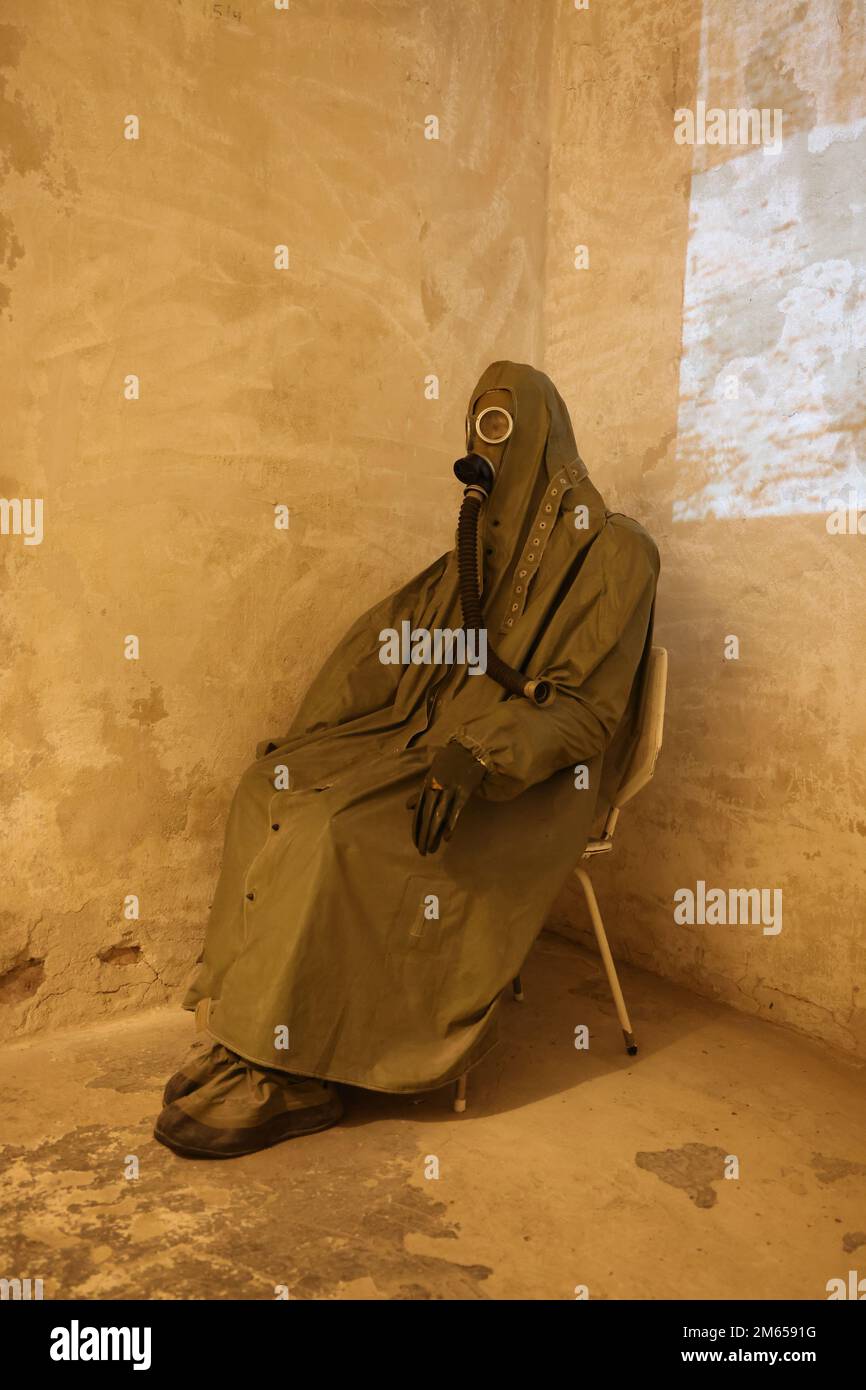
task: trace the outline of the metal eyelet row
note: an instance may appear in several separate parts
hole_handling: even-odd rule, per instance
[[[548,530],[549,522],[536,519],[536,527],[538,534],[534,534],[530,543],[533,549],[524,554],[524,565],[534,566],[536,561],[540,562],[547,537],[541,533]],[[551,500],[544,499],[540,515],[549,514],[554,511],[552,499],[557,498],[568,485],[567,478],[563,476],[556,479],[547,495]],[[512,603],[510,610],[512,615],[519,614],[525,599],[521,598],[519,602]],[[527,585],[520,583],[515,585],[513,595],[524,595]],[[523,567],[518,572],[518,579],[522,581],[529,577],[529,568]],[[511,628],[516,620],[513,615],[505,620],[504,627]]]

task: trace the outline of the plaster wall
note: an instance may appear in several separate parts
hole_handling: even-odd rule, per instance
[[[655,638],[671,654],[666,740],[653,784],[622,814],[614,853],[592,869],[616,953],[699,991],[862,1056],[866,1047],[864,895],[866,891],[866,820],[864,816],[866,533],[835,533],[840,502],[866,510],[862,380],[866,355],[866,48],[863,6],[826,0],[794,7],[771,0],[723,0],[655,6],[624,0],[578,16],[561,6],[554,41],[553,133],[546,313],[546,366],[569,402],[582,452],[610,504],[643,520],[658,540],[663,558]],[[783,112],[781,148],[675,143],[675,111],[708,107]],[[675,893],[709,888],[781,890],[781,930],[765,932],[763,923],[685,924],[674,921]],[[583,902],[569,890],[561,905],[560,924],[589,932]],[[589,246],[589,270],[574,269],[574,245]]]
[[[609,502],[645,521],[663,551],[656,637],[672,654],[666,744],[653,786],[623,815],[615,854],[593,870],[617,953],[704,993],[861,1055],[866,1045],[864,933],[864,537],[827,531],[835,494],[866,487],[862,450],[864,67],[863,9],[855,4],[675,0],[664,7],[623,0],[579,10],[568,0],[319,0],[276,11],[270,0],[74,6],[6,0],[0,30],[3,220],[0,224],[0,404],[5,430],[0,496],[44,501],[42,543],[1,534],[4,873],[0,923],[0,1036],[90,1020],[175,999],[202,937],[230,795],[259,738],[286,724],[309,675],[353,616],[452,544],[457,496],[451,474],[468,391],[486,362],[501,356],[544,364],[569,403],[582,453]],[[675,110],[706,104],[783,110],[781,151],[676,144]],[[673,894],[697,885],[783,890],[783,927],[677,925]],[[581,902],[566,892],[555,921],[567,931],[587,931]]]
[[[231,794],[259,739],[286,725],[309,676],[353,617],[452,545],[459,491],[449,468],[462,442],[466,397],[484,365],[497,355],[539,361],[545,231],[550,30],[544,0],[295,1],[282,13],[268,0],[70,5],[63,0],[6,0],[0,30],[4,196],[0,402],[4,440],[0,496],[44,501],[43,541],[2,535],[3,892],[0,924],[0,1033],[8,1035],[159,1003],[176,996],[200,946]],[[276,506],[288,508],[289,529],[275,529]],[[275,247],[287,247],[288,269],[275,268]],[[130,114],[139,117],[139,138],[125,139]],[[125,397],[129,375],[139,379],[139,399]]]

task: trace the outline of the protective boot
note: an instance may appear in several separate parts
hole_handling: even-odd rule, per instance
[[[253,1153],[288,1139],[323,1130],[337,1123],[344,1113],[340,1096],[331,1083],[274,1071],[264,1071],[229,1053],[229,1065],[220,1065],[211,1077],[194,1089],[174,1099],[159,1113],[153,1137],[181,1156],[203,1158],[229,1158]]]
[[[223,1070],[238,1060],[237,1055],[207,1034],[198,1034],[191,1045],[178,1071],[172,1075],[165,1087],[163,1095],[163,1105],[167,1106],[201,1086],[219,1071]]]

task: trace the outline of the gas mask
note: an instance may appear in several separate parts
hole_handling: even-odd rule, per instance
[[[464,485],[481,487],[488,497],[492,490],[507,440],[512,436],[514,426],[513,415],[507,407],[511,404],[510,393],[503,390],[492,390],[484,393],[477,403],[474,413],[467,415],[466,424],[467,455],[454,464],[455,475]]]
[[[454,463],[454,473],[465,489],[459,517],[457,542],[460,594],[464,629],[482,631],[485,625],[480,595],[478,533],[484,507],[494,487],[514,430],[513,404],[510,391],[494,389],[486,392],[475,402],[466,422],[467,454]],[[530,699],[537,705],[550,704],[555,695],[555,688],[547,681],[529,679],[502,660],[487,642],[487,674],[510,693]]]

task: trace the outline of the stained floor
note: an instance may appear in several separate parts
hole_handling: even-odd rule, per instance
[[[866,1115],[863,1069],[783,1030],[698,998],[641,971],[622,971],[641,1053],[628,1058],[597,960],[558,936],[543,935],[525,970],[526,1002],[504,1005],[501,1047],[471,1076],[467,1113],[453,1115],[448,1091],[405,1100],[347,1090],[347,1119],[336,1129],[228,1163],[180,1160],[152,1140],[150,1130],[164,1081],[182,1055],[193,1027],[187,1014],[163,1010],[9,1046],[0,1053],[0,1278],[42,1278],[45,1298],[572,1299],[584,1289],[590,1298],[826,1298],[827,1280],[866,1274]],[[579,1026],[589,1028],[589,1048],[574,1047]]]

